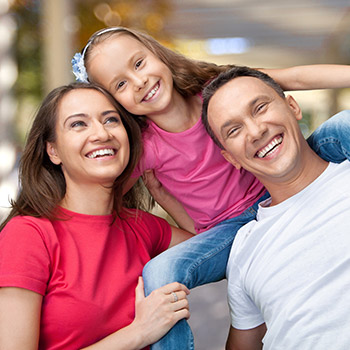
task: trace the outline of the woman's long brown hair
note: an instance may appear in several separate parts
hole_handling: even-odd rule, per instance
[[[0,227],[0,232],[8,221],[12,218],[19,215],[26,215],[51,219],[58,219],[55,213],[55,209],[64,197],[66,190],[66,184],[64,176],[60,166],[52,163],[49,158],[46,151],[46,146],[47,142],[55,142],[56,138],[55,130],[59,103],[68,92],[78,89],[92,89],[98,91],[106,96],[119,113],[127,133],[130,145],[130,159],[125,169],[122,173],[115,181],[113,187],[114,200],[113,205],[114,211],[119,214],[125,200],[129,207],[136,207],[142,201],[138,199],[138,194],[142,197],[140,192],[132,191],[128,193],[127,197],[123,198],[122,193],[126,182],[129,178],[140,157],[142,149],[141,144],[141,131],[133,116],[129,113],[121,106],[115,100],[109,93],[100,87],[92,84],[78,83],[74,83],[66,86],[59,87],[50,92],[41,105],[32,124],[20,162],[19,173],[20,188],[18,198],[11,201],[12,210]]]

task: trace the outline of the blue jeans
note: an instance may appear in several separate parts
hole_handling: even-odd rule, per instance
[[[258,204],[261,200],[266,199],[269,195],[265,194],[252,206],[240,215],[234,218],[228,219],[218,224],[214,227],[204,232],[199,234],[180,244],[171,248],[149,261],[144,268],[143,273],[145,288],[145,294],[149,295],[153,290],[175,281],[182,283],[190,289],[207,283],[216,282],[225,278],[226,268],[227,263],[233,240],[237,231],[244,225],[255,218]],[[194,343],[192,331],[186,320],[183,319],[178,322],[166,335],[157,342],[151,346],[152,350],[179,350],[194,349]]]
[[[226,266],[232,243],[239,228],[255,218],[258,203],[269,196],[267,194],[262,197],[252,206],[239,216],[223,221],[212,228],[164,252],[150,261],[145,267],[143,273],[146,295],[150,294],[152,290],[159,288],[164,285],[176,281],[184,284],[190,289],[204,284],[218,281],[225,278]],[[325,160],[336,162],[340,162],[350,157],[350,111],[344,111],[331,118],[321,125],[308,139],[310,146]],[[152,350],[180,350],[194,349],[194,344],[192,332],[186,320],[181,320],[162,338],[151,346]]]
[[[345,110],[335,115],[326,121],[313,132],[307,140],[310,146],[319,156],[328,161],[339,163],[346,159],[350,159],[350,110]]]

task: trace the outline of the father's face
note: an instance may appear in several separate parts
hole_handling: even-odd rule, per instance
[[[283,180],[282,178],[295,167],[302,148],[301,144],[303,139],[297,120],[302,118],[299,106],[291,96],[284,98],[280,97],[275,90],[259,79],[251,77],[238,77],[227,83],[218,90],[211,99],[208,106],[208,121],[215,134],[225,149],[223,156],[238,169],[242,167],[249,171],[261,180],[273,178]]]

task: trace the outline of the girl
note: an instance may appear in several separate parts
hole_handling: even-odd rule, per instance
[[[150,181],[157,184],[151,189],[160,205],[164,207],[181,227],[200,234],[153,260],[144,269],[146,295],[156,288],[173,281],[178,281],[190,288],[223,279],[228,256],[235,234],[240,227],[255,217],[255,212],[258,202],[264,199],[266,192],[258,180],[245,170],[238,171],[221,157],[220,150],[206,132],[201,122],[201,90],[207,82],[229,67],[191,60],[166,48],[147,35],[133,30],[118,27],[104,29],[94,34],[83,49],[73,60],[73,69],[78,79],[94,82],[105,87],[130,112],[139,116],[138,120],[143,128],[143,139],[144,153],[133,175],[133,183],[147,171],[152,170],[159,183],[151,176]],[[298,67],[279,70],[264,70],[288,90],[347,86],[350,80],[350,66],[320,66]],[[180,321],[153,349],[193,349],[193,339],[186,321]]]
[[[166,221],[144,212],[122,208],[122,190],[139,158],[141,140],[138,126],[129,114],[117,104],[113,98],[101,88],[88,84],[74,84],[55,89],[45,99],[33,123],[23,155],[20,168],[21,188],[18,200],[14,202],[12,211],[0,228],[0,349],[79,349],[85,347],[89,349],[141,349],[162,337],[178,320],[189,316],[187,299],[188,289],[179,283],[168,284],[145,299],[141,275],[143,266],[150,258],[192,235],[171,227]]]

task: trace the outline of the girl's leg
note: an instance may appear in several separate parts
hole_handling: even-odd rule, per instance
[[[184,284],[190,289],[204,284],[218,281],[225,278],[226,268],[228,258],[233,240],[238,229],[248,222],[255,218],[258,202],[268,197],[265,195],[253,206],[249,208],[238,217],[229,219],[202,233],[164,252],[153,259],[145,266],[143,273],[146,295],[150,294],[152,290],[159,288],[164,285],[176,281]],[[186,320],[181,320],[161,339],[151,347],[154,350],[180,350],[194,349],[193,336],[190,328]]]
[[[319,156],[328,161],[339,163],[346,159],[350,159],[350,110],[346,110],[337,114],[329,119],[316,129],[312,135],[307,140],[310,146]]]

